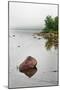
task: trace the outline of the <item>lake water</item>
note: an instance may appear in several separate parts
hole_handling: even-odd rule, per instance
[[[54,47],[53,47],[49,50],[46,49],[45,44],[46,40],[42,37],[37,37],[36,39],[33,35],[33,33],[35,33],[37,31],[32,30],[28,30],[30,31],[26,30],[25,31],[23,30],[9,30],[9,88],[13,88],[24,87],[28,87],[41,86],[45,86],[58,85],[58,49],[54,49]],[[27,56],[31,56],[35,58],[37,61],[37,70],[35,74],[30,78],[26,75],[23,73],[19,72],[19,69],[16,68],[20,65],[18,64],[20,64],[25,60]],[[41,38],[42,39],[37,39],[37,38]],[[39,32],[38,30],[37,33],[38,32]]]

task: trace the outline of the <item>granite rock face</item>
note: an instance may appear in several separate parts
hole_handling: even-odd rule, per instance
[[[24,71],[35,68],[37,64],[37,60],[34,58],[30,56],[29,56],[23,61],[25,62],[22,62],[19,66],[19,71],[23,72]]]

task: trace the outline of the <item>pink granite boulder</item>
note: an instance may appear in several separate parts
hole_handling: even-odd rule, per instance
[[[23,72],[23,71],[34,68],[34,66],[35,68],[37,64],[37,60],[34,58],[30,56],[29,56],[23,61],[25,62],[22,62],[19,66],[19,71]]]

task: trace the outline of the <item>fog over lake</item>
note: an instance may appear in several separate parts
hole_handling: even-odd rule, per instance
[[[38,4],[24,3],[18,3],[10,2],[9,7],[10,5],[9,12],[9,28],[18,29],[42,29],[44,25],[44,20],[46,17],[46,16],[50,15],[54,17],[57,16],[58,12],[57,14],[58,6],[57,5],[43,4]]]

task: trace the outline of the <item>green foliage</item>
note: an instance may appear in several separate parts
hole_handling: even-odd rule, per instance
[[[54,18],[50,17],[52,16],[47,16],[45,20],[45,28],[42,30],[46,32],[54,31],[58,31],[58,16],[57,16]]]
[[[58,17],[59,16],[55,17],[54,22],[54,30],[58,30]]]

